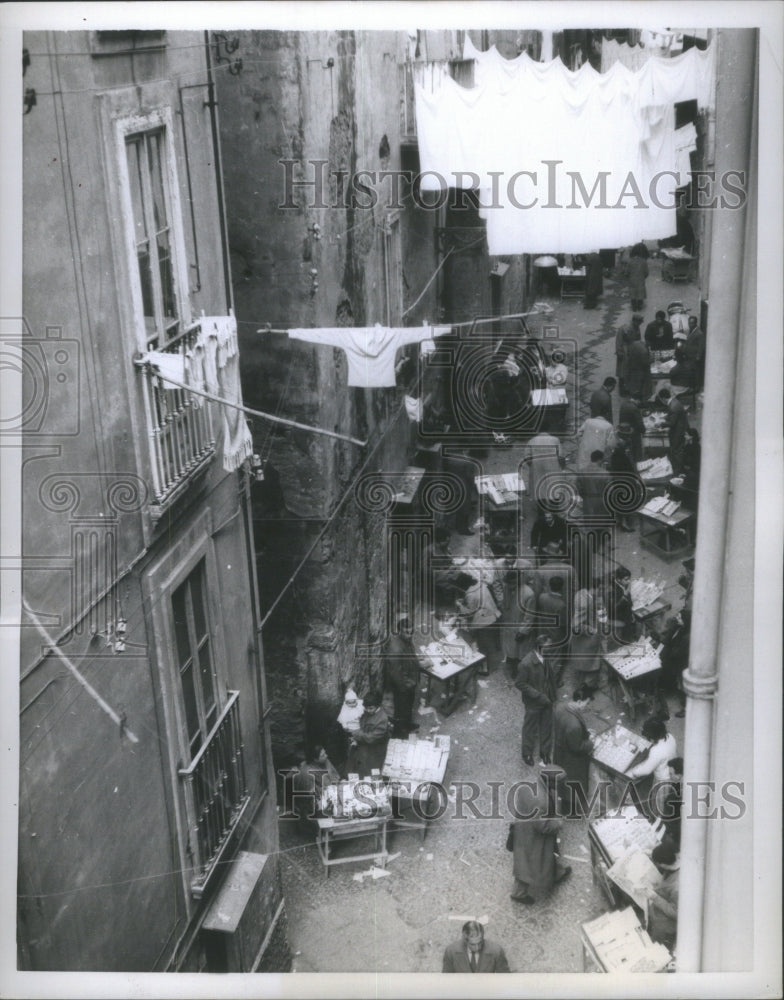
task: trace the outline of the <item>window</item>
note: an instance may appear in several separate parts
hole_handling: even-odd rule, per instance
[[[177,769],[183,785],[188,831],[186,853],[192,868],[191,891],[197,898],[203,893],[208,880],[216,870],[249,800],[239,713],[239,692],[226,690],[219,680],[209,615],[207,560],[203,557],[171,592],[171,620],[174,638],[172,658],[179,680],[177,698],[180,708],[180,742],[185,762]]]
[[[163,167],[165,152],[163,129],[126,137],[127,167],[133,217],[134,241],[140,286],[147,347],[152,350],[164,346],[177,336],[181,325],[176,296],[169,202],[165,173]]]
[[[170,110],[163,108],[149,113],[115,120],[116,151],[120,201],[124,223],[123,244],[127,267],[130,320],[134,330],[135,350],[141,354],[154,350],[178,355],[185,359],[199,348],[200,324],[191,322],[184,240]],[[196,473],[206,468],[215,451],[212,405],[185,391],[167,386],[155,375],[145,371],[143,392],[154,501],[149,510],[155,520],[186,489]]]
[[[176,648],[175,652],[181,685],[191,759],[198,751],[214,726],[217,717],[219,698],[217,679],[215,675],[204,593],[204,565],[203,561],[172,594],[172,605]]]

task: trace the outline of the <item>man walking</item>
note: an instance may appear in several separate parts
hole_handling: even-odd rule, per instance
[[[522,659],[515,685],[521,692],[524,708],[524,716],[522,730],[522,758],[527,765],[533,766],[533,757],[538,741],[542,762],[549,763],[552,750],[552,715],[557,685],[551,664],[546,657],[546,650],[551,644],[550,638],[544,634],[536,638],[535,649]]]
[[[484,927],[478,921],[470,920],[463,925],[461,938],[447,946],[444,952],[442,972],[447,973],[501,973],[510,971],[503,948],[484,938]]]

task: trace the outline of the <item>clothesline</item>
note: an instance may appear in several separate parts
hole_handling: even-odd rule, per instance
[[[166,384],[217,403],[230,407],[247,415],[264,419],[277,423],[318,434],[349,442],[362,447],[367,444],[367,440],[362,440],[338,433],[259,411],[180,381],[167,374],[165,378]],[[140,367],[153,364],[141,358],[135,360],[135,364]]]

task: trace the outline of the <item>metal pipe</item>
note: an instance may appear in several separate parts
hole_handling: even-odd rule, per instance
[[[718,686],[717,659],[727,568],[725,560],[732,463],[733,418],[744,388],[738,384],[736,370],[741,322],[746,209],[714,211],[709,296],[713,317],[721,317],[721,336],[713,335],[707,350],[698,531],[689,665],[682,678],[687,697],[684,750],[684,786],[711,780],[714,719],[714,698]],[[727,170],[748,169],[750,158],[750,104],[754,89],[756,33],[752,30],[719,31],[718,38],[716,165],[717,177]],[[708,819],[697,815],[685,815],[682,827],[678,921],[677,964],[679,972],[702,972]]]

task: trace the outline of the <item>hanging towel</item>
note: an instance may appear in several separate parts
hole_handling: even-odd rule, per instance
[[[354,327],[292,329],[288,331],[290,338],[308,342],[342,348],[346,353],[348,361],[348,386],[371,388],[395,386],[395,356],[398,349],[406,344],[417,343],[451,332],[450,326],[434,327],[425,324],[421,327],[387,328],[378,324],[373,327]]]
[[[141,360],[154,367],[162,382],[163,389],[176,390],[181,387],[166,381],[167,377],[181,384],[186,383],[185,358],[181,353],[168,353],[157,351],[149,351]]]
[[[204,344],[204,371],[207,388],[229,402],[242,405],[236,318],[232,310],[228,316],[201,316],[201,339]],[[223,468],[227,471],[234,471],[253,454],[253,442],[250,430],[242,412],[231,406],[221,406],[221,415],[223,434]],[[213,379],[218,388],[214,391],[208,387]]]

